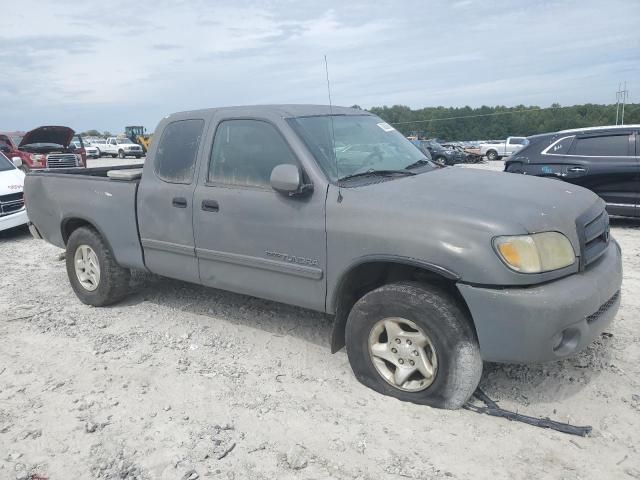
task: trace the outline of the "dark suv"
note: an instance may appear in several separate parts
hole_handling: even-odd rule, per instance
[[[519,151],[505,163],[505,171],[551,178],[563,180],[589,189],[600,196],[607,204],[607,210],[610,214],[626,216],[640,216],[640,125],[625,125],[584,128],[537,135],[528,138],[530,144]]]
[[[441,144],[435,140],[431,140],[412,140],[412,143],[415,145],[424,153],[437,164],[442,166],[447,165],[453,165],[457,163],[466,163],[466,154],[452,147],[446,148]]]

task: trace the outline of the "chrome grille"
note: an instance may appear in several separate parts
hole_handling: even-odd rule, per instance
[[[20,193],[16,193],[5,195],[0,196],[0,217],[1,217],[15,213],[23,209],[24,207],[24,203],[23,192],[18,192]]]
[[[617,291],[610,299],[600,306],[598,310],[594,313],[586,317],[587,323],[592,323],[596,321],[608,310],[613,306],[618,299],[620,295],[620,291]]]
[[[604,209],[599,208],[596,210],[590,210],[580,217],[577,222],[577,229],[580,240],[581,254],[581,268],[584,269],[594,262],[605,252],[610,240],[609,216]]]
[[[76,156],[73,154],[64,154],[49,154],[47,157],[47,168],[67,168],[74,167],[78,166]]]

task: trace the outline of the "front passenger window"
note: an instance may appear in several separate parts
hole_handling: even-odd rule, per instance
[[[208,181],[228,185],[269,188],[271,172],[275,166],[282,164],[297,164],[294,156],[284,139],[274,126],[263,120],[227,120],[220,123],[216,131],[209,167]]]

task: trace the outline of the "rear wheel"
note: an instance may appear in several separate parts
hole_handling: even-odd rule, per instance
[[[434,159],[434,161],[435,163],[442,166],[446,166],[447,165],[446,158],[443,156],[439,156]]]
[[[120,159],[124,159],[125,157],[126,156],[124,151],[123,150],[119,150],[118,152],[118,156]]]
[[[471,321],[455,299],[443,289],[414,282],[404,282],[385,285],[365,295],[354,305],[347,320],[346,333],[347,352],[352,369],[360,382],[381,393],[403,400],[435,407],[453,409],[460,408],[473,393],[479,382],[482,371],[482,363],[479,348]]]
[[[97,157],[95,158],[100,158],[101,156],[101,152],[99,148],[96,149],[97,153],[96,152]]]
[[[498,155],[496,151],[494,150],[489,150],[486,155],[488,160],[493,161],[497,160],[498,159]]]
[[[111,304],[125,297],[128,290],[130,271],[117,264],[112,252],[100,234],[91,227],[81,227],[74,231],[70,236],[67,243],[66,262],[66,268],[71,285],[75,293],[83,303],[95,306],[102,306]]]

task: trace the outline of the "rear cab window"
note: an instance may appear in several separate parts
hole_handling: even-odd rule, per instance
[[[154,162],[154,170],[157,176],[162,180],[169,183],[175,183],[190,184],[193,179],[197,154],[204,127],[204,119],[189,119],[175,121],[167,125],[164,129],[156,151]]]

